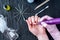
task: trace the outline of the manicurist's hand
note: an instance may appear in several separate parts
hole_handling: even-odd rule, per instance
[[[52,25],[42,22],[42,24],[41,22],[42,26],[44,26],[53,38],[55,40],[60,40],[60,32],[55,24],[52,24]],[[44,19],[48,20],[53,19],[53,18],[47,15],[46,15],[42,17],[41,16],[40,21],[46,20]]]

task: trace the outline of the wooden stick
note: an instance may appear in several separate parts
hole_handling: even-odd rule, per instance
[[[35,10],[47,3],[47,2],[51,0],[47,0],[45,1],[39,5],[33,10]]]

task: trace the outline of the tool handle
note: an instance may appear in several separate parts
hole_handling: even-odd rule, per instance
[[[44,22],[48,24],[60,24],[60,18],[54,18],[54,19],[43,21],[41,22]],[[40,21],[39,24],[41,23]]]

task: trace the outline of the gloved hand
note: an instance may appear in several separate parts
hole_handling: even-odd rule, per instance
[[[8,28],[7,25],[7,24],[3,15],[0,15],[0,30],[2,33]]]
[[[60,33],[56,25],[54,24],[55,25],[50,25],[46,23],[42,22],[42,24],[41,22],[42,26],[44,26],[53,38],[55,40],[60,40]],[[53,19],[53,18],[47,15],[44,16],[39,20],[42,21],[46,19],[47,20]]]
[[[16,40],[18,37],[18,33],[17,35],[16,30],[8,28],[7,24],[4,17],[2,16],[4,15],[0,15],[0,30],[3,34],[3,35],[9,39],[10,40]]]

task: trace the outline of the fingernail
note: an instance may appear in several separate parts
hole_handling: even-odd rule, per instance
[[[32,23],[35,25],[37,23]]]
[[[31,22],[30,23],[31,25]]]
[[[41,22],[41,24],[44,28],[45,27],[48,25],[44,22]]]

